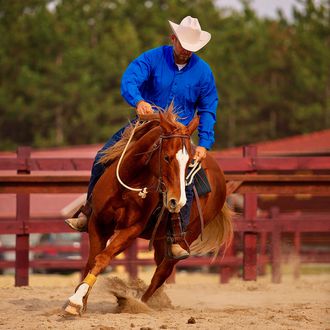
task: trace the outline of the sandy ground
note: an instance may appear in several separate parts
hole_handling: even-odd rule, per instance
[[[96,329],[100,330],[123,329],[224,329],[330,329],[330,274],[314,275],[305,275],[295,282],[291,276],[284,276],[282,284],[272,284],[269,276],[259,278],[257,282],[244,282],[239,279],[233,279],[229,284],[221,285],[217,274],[177,273],[176,284],[166,284],[163,291],[158,293],[158,299],[153,302],[151,307],[142,306],[135,302],[126,305],[126,309],[119,311],[116,297],[111,292],[116,281],[126,286],[127,279],[125,274],[111,273],[100,276],[92,291],[89,299],[88,310],[82,317],[69,317],[64,314],[61,308],[79,281],[78,273],[67,276],[49,275],[31,275],[29,287],[13,288],[13,276],[5,275],[0,276],[0,329]],[[147,272],[140,275],[143,281],[149,283],[151,272]],[[129,288],[130,294],[135,295]]]

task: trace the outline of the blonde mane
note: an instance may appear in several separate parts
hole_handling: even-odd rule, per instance
[[[145,134],[150,131],[153,127],[159,126],[159,119],[153,119],[149,121],[137,121],[135,124],[131,123],[124,131],[120,140],[112,146],[104,151],[103,150],[103,155],[99,161],[99,163],[105,164],[110,163],[114,161],[119,158],[123,151],[131,135],[134,128],[135,128],[134,136],[131,141],[130,147],[137,141]],[[157,108],[158,112],[162,114],[162,120],[165,121],[177,129],[186,127],[177,121],[179,116],[174,112],[173,103],[171,104],[166,111],[160,108]]]

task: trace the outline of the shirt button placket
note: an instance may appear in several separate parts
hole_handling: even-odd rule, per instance
[[[177,90],[177,82],[178,78],[177,80],[179,73],[180,75],[180,71],[178,71],[180,70],[176,71],[174,77],[170,92],[169,97],[169,101],[171,102],[176,94]]]

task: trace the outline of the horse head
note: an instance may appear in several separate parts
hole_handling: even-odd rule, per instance
[[[160,121],[159,125],[161,129],[160,140],[160,155],[159,159],[161,188],[164,194],[164,204],[169,211],[177,214],[186,203],[185,184],[185,174],[189,161],[192,157],[192,150],[190,141],[190,137],[198,125],[199,121],[199,117],[195,117],[188,126],[185,126],[176,121],[171,110],[160,114]]]

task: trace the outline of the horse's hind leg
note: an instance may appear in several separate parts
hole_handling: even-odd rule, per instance
[[[96,228],[95,223],[95,219],[93,215],[89,221],[89,238],[90,244],[88,261],[85,267],[84,274],[84,280],[77,287],[74,294],[70,297],[67,305],[65,311],[73,315],[79,315],[86,310],[87,306],[87,301],[90,291],[97,278],[90,274],[88,274],[94,264],[95,256],[99,254],[106,246],[107,240],[111,233],[101,232]]]

